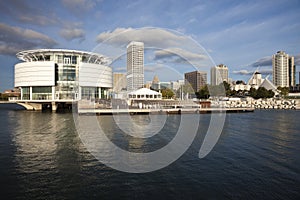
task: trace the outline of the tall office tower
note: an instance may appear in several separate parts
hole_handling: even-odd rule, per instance
[[[207,74],[206,72],[196,71],[192,71],[194,72],[189,72],[184,74],[185,78],[185,84],[190,84],[194,91],[194,92],[198,92],[201,88],[207,84]]]
[[[144,85],[144,43],[140,42],[136,42],[132,41],[134,42],[129,43],[127,47],[127,77],[126,75],[127,81],[127,91],[133,91],[143,87]]]
[[[292,86],[296,86],[296,67],[294,62],[294,58],[295,57],[291,56],[289,58],[289,85]]]
[[[285,87],[294,86],[295,84],[295,72],[294,57],[292,56],[290,56],[283,51],[278,51],[277,53],[272,56],[273,77],[273,84],[278,87],[278,86]]]
[[[224,81],[228,82],[228,67],[226,65],[222,64],[215,66],[211,68],[211,85],[218,85]]]

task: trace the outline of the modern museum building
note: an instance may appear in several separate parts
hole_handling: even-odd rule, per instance
[[[16,64],[14,73],[15,87],[19,88],[21,92],[21,96],[19,102],[28,109],[41,110],[42,106],[47,104],[52,106],[52,110],[56,110],[58,104],[63,103],[72,103],[82,99],[105,99],[109,97],[109,91],[112,87],[112,68],[109,66],[110,62],[109,58],[97,53],[73,50],[59,49],[38,49],[18,52],[17,57],[23,62]]]

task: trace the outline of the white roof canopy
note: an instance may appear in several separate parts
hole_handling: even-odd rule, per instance
[[[128,97],[132,99],[160,99],[162,98],[162,94],[153,90],[151,90],[146,88],[143,88],[139,89],[135,91],[128,93]]]

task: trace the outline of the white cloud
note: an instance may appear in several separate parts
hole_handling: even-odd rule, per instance
[[[180,48],[166,48],[168,49],[159,50],[155,51],[155,60],[161,60],[163,59],[172,60],[176,62],[184,62],[188,61],[192,62],[193,61],[197,61],[207,59],[207,56],[202,54],[193,53]]]
[[[69,41],[76,39],[80,39],[80,41],[84,40],[85,36],[85,31],[83,29],[75,28],[65,28],[60,31],[60,35],[64,38]]]
[[[240,70],[233,71],[233,74],[244,75],[251,75],[257,71],[255,70],[249,70],[251,71],[244,69]],[[257,70],[258,72],[264,75],[268,75],[272,74],[272,69],[266,68],[267,69],[263,69]]]
[[[272,56],[267,56],[265,57],[264,57],[258,60],[252,64],[250,64],[254,67],[267,66],[272,66]]]
[[[233,71],[233,74],[244,75],[248,75],[253,74],[253,71],[249,71],[244,69],[242,70]]]
[[[100,44],[94,50],[101,52],[104,50],[100,48],[106,47],[105,50],[107,54],[111,57],[116,57],[115,55],[123,54],[126,53],[126,45],[132,41],[139,41],[144,42],[145,50],[145,54],[152,55],[153,62],[162,63],[166,63],[166,62],[192,65],[200,67],[201,66],[211,66],[213,65],[208,56],[205,50],[194,40],[190,37],[174,31],[166,29],[152,28],[132,29],[134,28],[117,28],[116,30],[100,33],[97,37],[97,42]],[[108,51],[108,46],[111,47],[112,51]],[[112,52],[119,52],[117,53],[111,53]]]
[[[139,41],[144,42],[146,46],[151,47],[151,46],[164,48],[178,45],[187,41],[187,37],[186,36],[178,35],[170,31],[162,29],[150,28],[137,29],[129,28],[117,28],[113,31],[110,31],[101,33],[97,36],[96,40],[98,43],[105,42],[114,45],[122,45],[127,44],[132,41]]]
[[[36,48],[49,48],[54,46],[58,43],[46,35],[43,34],[32,30],[30,29],[25,29],[18,27],[11,26],[1,23],[0,24],[0,35],[1,39],[0,44],[0,54],[10,54],[8,55],[14,54],[20,50]]]

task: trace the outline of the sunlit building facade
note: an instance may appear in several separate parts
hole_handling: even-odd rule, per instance
[[[283,51],[278,51],[277,53],[272,56],[273,77],[273,84],[278,87],[278,86],[285,87],[294,86],[295,84],[295,70],[294,57],[292,56],[290,56]]]
[[[126,79],[127,77],[127,91],[133,91],[143,87],[144,85],[144,43],[140,42],[136,42],[132,41],[134,42],[129,43],[127,47],[127,74]]]
[[[197,92],[203,87],[207,84],[207,73],[202,71],[192,71],[194,72],[189,72],[184,74],[185,80],[185,84],[187,84],[191,86],[195,94],[195,92]]]
[[[109,58],[99,54],[81,51],[60,49],[39,49],[35,50],[30,50],[17,53],[17,56],[22,62],[15,65],[15,83],[14,81],[15,87],[20,88],[21,94],[20,100],[28,102],[70,102],[82,99],[103,98],[108,98],[108,92],[112,87],[112,69],[108,66],[110,62]]]
[[[215,66],[211,68],[211,85],[218,85],[224,81],[228,82],[228,67],[226,65],[222,64]]]

